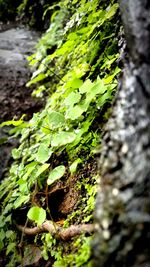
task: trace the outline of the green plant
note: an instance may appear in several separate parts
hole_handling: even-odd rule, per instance
[[[55,10],[54,6],[50,7],[54,12],[51,18],[51,26],[39,41],[36,53],[29,57],[30,64],[35,68],[34,74],[26,86],[37,85],[33,94],[42,97],[45,91],[48,95],[46,105],[42,111],[33,115],[33,117],[29,122],[25,122],[23,117],[18,121],[14,120],[2,123],[1,126],[8,125],[15,126],[10,132],[13,136],[20,136],[20,146],[12,151],[13,162],[8,176],[2,182],[0,188],[1,192],[2,210],[0,230],[9,231],[14,219],[12,210],[21,211],[22,206],[26,211],[25,217],[39,225],[43,223],[45,219],[52,215],[49,206],[49,192],[54,185],[64,183],[66,187],[73,186],[80,194],[76,206],[65,219],[64,226],[68,226],[72,223],[91,222],[96,192],[95,178],[97,173],[96,166],[93,170],[91,162],[94,157],[94,150],[100,141],[101,130],[105,112],[113,99],[117,86],[117,81],[116,77],[120,70],[117,66],[118,52],[116,40],[120,25],[114,26],[117,19],[118,4],[112,1],[112,3],[95,0],[91,1],[75,0],[71,3],[67,0],[59,2],[59,10]],[[44,259],[50,256],[55,258],[54,266],[69,266],[67,262],[70,262],[71,266],[82,266],[88,262],[90,247],[89,243],[90,237],[83,237],[83,242],[72,241],[70,247],[66,253],[67,245],[63,244],[63,249],[61,249],[62,242],[58,242],[48,234],[42,234],[41,239]],[[8,247],[10,243],[2,231],[1,240],[1,247]],[[55,252],[50,254],[51,245]],[[72,253],[75,249],[76,259]],[[84,261],[86,252],[86,261]]]
[[[20,0],[15,1],[15,2],[12,0],[0,0],[0,20],[5,21],[9,20],[13,20],[15,17],[17,13],[17,8],[22,1]]]

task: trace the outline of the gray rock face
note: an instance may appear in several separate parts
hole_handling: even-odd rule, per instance
[[[99,164],[100,168],[101,178],[100,188],[98,192],[95,215],[98,225],[99,236],[95,237],[94,249],[97,262],[94,266],[134,266],[135,262],[140,264],[141,259],[147,261],[148,252],[145,256],[145,251],[148,247],[149,233],[147,228],[150,223],[150,217],[149,213],[150,209],[150,160],[150,121],[144,108],[136,97],[138,89],[142,89],[128,66],[124,73],[123,83],[118,94],[117,99],[112,116],[107,125],[105,134],[103,140],[102,152]],[[139,266],[147,266],[145,265],[136,265]],[[137,250],[139,257],[137,257]],[[133,262],[131,263],[131,258]],[[113,257],[111,262],[112,255]]]
[[[15,115],[16,120],[24,113],[28,114],[30,117],[34,111],[35,112],[41,107],[41,103],[36,100],[36,101],[31,98],[31,89],[27,89],[25,85],[28,80],[29,80],[31,73],[27,63],[26,57],[33,52],[39,36],[36,32],[29,31],[28,29],[15,27],[17,28],[11,28],[0,32],[0,123],[3,121],[12,119]],[[8,143],[0,146],[0,178],[6,166],[8,165],[10,157],[10,152],[11,148],[15,145],[14,141],[9,141]],[[3,128],[0,128],[0,144],[6,139],[8,135]]]
[[[122,19],[124,24],[124,28],[127,42],[128,42],[129,52],[132,58],[132,61],[136,64],[140,64],[141,62],[150,63],[150,33],[149,35],[150,28],[149,30],[150,24],[150,4],[149,0],[119,0],[120,8],[122,15]]]
[[[150,6],[147,1],[142,0],[134,1],[120,1],[123,21],[127,38],[127,43],[130,56],[129,61],[125,65],[120,86],[113,109],[112,115],[107,124],[103,138],[100,162],[99,163],[101,179],[97,198],[95,215],[98,231],[93,242],[93,252],[95,259],[94,267],[118,267],[122,266],[127,267],[148,267],[150,264],[149,244],[150,238],[150,144],[150,55],[149,51],[150,39],[150,26],[148,29],[149,22]],[[143,14],[145,14],[144,23],[138,20],[143,20]]]
[[[13,28],[0,33],[0,90],[2,95],[2,91],[7,91],[5,90],[4,89],[4,82],[7,84],[8,80],[10,84],[12,79],[18,80],[19,84],[24,84],[27,80],[27,75],[29,78],[29,70],[27,67],[27,62],[26,57],[34,51],[34,47],[36,43],[38,38],[38,34],[34,32],[32,32],[24,28]],[[12,87],[14,86],[14,82],[12,80]]]

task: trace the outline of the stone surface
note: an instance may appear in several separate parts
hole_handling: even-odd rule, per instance
[[[30,118],[34,112],[38,111],[42,107],[42,102],[36,100],[31,97],[32,90],[26,87],[26,83],[29,79],[31,75],[31,72],[28,66],[26,57],[32,53],[39,37],[38,33],[31,31],[23,27],[16,27],[14,28],[10,26],[5,28],[3,24],[3,30],[0,31],[0,123],[4,121],[9,120],[13,118],[17,119],[21,117],[22,114],[27,114],[26,118]],[[2,144],[8,136],[5,128],[0,128],[0,178],[8,165],[10,161],[10,152],[13,146],[17,143],[10,139],[7,143]]]
[[[141,0],[136,1],[132,0],[122,1],[120,0],[123,22],[125,30],[129,54],[129,60],[124,61],[124,68],[118,91],[114,105],[112,114],[107,124],[103,138],[101,153],[99,164],[101,180],[97,197],[95,216],[97,224],[98,231],[93,242],[93,252],[95,259],[94,267],[117,267],[121,266],[128,267],[148,267],[150,263],[149,243],[150,239],[150,144],[150,65],[149,43],[150,37],[150,23],[148,14],[150,13],[150,6],[147,1]],[[143,13],[145,15],[143,24]]]

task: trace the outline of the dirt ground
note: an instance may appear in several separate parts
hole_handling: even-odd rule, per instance
[[[37,42],[39,37],[38,33],[31,31],[27,29],[22,26],[7,24],[9,25],[0,25],[0,123],[4,121],[9,120],[13,118],[17,119],[21,117],[22,114],[26,114],[26,119],[30,119],[32,116],[32,114],[40,110],[43,105],[44,101],[40,100],[34,99],[31,95],[33,88],[27,88],[26,85],[27,81],[30,79],[31,73],[26,59],[28,55],[33,53]],[[10,161],[10,152],[12,148],[16,145],[16,141],[12,140],[6,143],[3,143],[3,139],[8,136],[6,128],[0,128],[0,178],[3,174]]]

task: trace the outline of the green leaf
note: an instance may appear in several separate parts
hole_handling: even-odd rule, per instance
[[[48,118],[48,126],[51,128],[58,128],[64,125],[65,121],[65,120],[64,116],[60,113],[55,111],[50,111],[52,112],[49,112],[47,116]]]
[[[16,247],[16,243],[12,243],[14,242],[10,243],[9,243],[7,247],[6,254],[7,256],[10,252],[14,252],[14,251]]]
[[[43,85],[40,86],[32,92],[32,94],[33,98],[35,96],[40,98],[43,97],[43,92],[46,91],[46,87]]]
[[[118,54],[117,54],[114,56],[115,55],[111,56],[109,54],[109,60],[107,57],[106,60],[105,59],[104,63],[101,67],[100,69],[104,69],[105,68],[110,69],[112,64],[113,64],[114,61],[118,58]]]
[[[29,195],[22,195],[17,198],[17,199],[14,203],[14,208],[16,209],[22,205],[23,203],[27,203],[29,201],[30,197]]]
[[[8,230],[7,232],[6,230],[6,237],[9,239],[13,239],[14,233],[12,230]]]
[[[71,92],[66,98],[64,102],[65,105],[70,107],[71,106],[72,106],[80,101],[81,97],[80,93],[76,92]]]
[[[105,84],[111,83],[114,78],[121,70],[119,67],[116,67],[115,70],[112,75],[109,75],[104,79],[103,80]],[[116,87],[117,85],[117,80],[114,80],[114,84],[116,81]]]
[[[25,122],[21,119],[16,121],[15,120],[11,120],[4,122],[0,124],[0,127],[13,125],[14,126],[19,126],[23,123]]]
[[[35,206],[37,207],[34,207],[30,208],[30,209],[27,214],[27,217],[31,220],[35,221],[38,225],[38,226],[41,225],[42,225],[42,224],[46,219],[46,212],[43,208],[39,207]]]
[[[97,99],[97,105],[99,108],[103,106],[104,104],[112,99],[112,96],[110,91],[106,91],[106,93],[101,96]]]
[[[14,148],[12,151],[12,157],[15,159],[19,159],[21,157],[21,153],[20,149],[18,149]]]
[[[87,79],[79,89],[79,92],[82,94],[87,92],[90,91],[93,86],[93,83],[89,80],[91,79]]]
[[[63,165],[61,165],[57,167],[52,170],[49,175],[47,180],[47,184],[50,185],[54,183],[55,181],[59,179],[64,175],[65,171],[65,166]]]
[[[0,240],[2,240],[3,241],[6,235],[3,229],[1,229],[0,232]]]
[[[23,194],[27,194],[28,192],[28,186],[27,181],[23,180],[24,179],[19,179],[17,183],[19,186],[19,191]]]
[[[4,220],[5,222],[5,217],[2,216],[4,215],[0,215],[0,228],[3,228],[5,224],[5,223]],[[0,237],[1,239],[1,234]]]
[[[74,172],[75,174],[78,164],[82,162],[83,161],[79,158],[77,159],[71,164],[69,168],[72,175]]]
[[[66,114],[65,118],[66,116],[66,120],[67,119],[75,120],[81,116],[84,111],[86,111],[86,107],[85,106],[77,105],[67,110]]]
[[[1,229],[0,234],[0,250],[2,250],[4,246],[4,244],[3,240],[4,240],[6,235],[3,229]]]
[[[31,86],[31,85],[43,80],[44,78],[45,80],[46,76],[44,73],[40,73],[40,74],[35,77],[36,78],[31,79],[31,81],[29,81],[26,85],[27,87]]]
[[[66,132],[62,131],[62,132],[54,134],[51,141],[51,146],[53,147],[65,145],[74,141],[76,137],[76,136],[77,135],[72,132]]]
[[[28,165],[26,165],[25,169],[25,173],[22,178],[24,181],[27,180],[27,179],[30,175],[37,165],[37,162],[33,162],[29,163]]]
[[[87,94],[86,100],[89,102],[93,100],[97,94],[103,94],[106,90],[106,88],[105,88],[103,80],[101,80],[98,76],[97,81],[94,85],[93,85],[91,89]]]
[[[83,81],[81,79],[77,78],[76,78],[72,80],[70,80],[72,81],[68,83],[67,86],[71,86],[70,87],[75,89],[80,87],[81,85],[82,87]]]
[[[36,155],[36,160],[41,163],[44,163],[49,159],[53,152],[47,145],[42,143],[42,145],[41,143],[38,149],[38,151]]]
[[[117,3],[112,6],[110,8],[106,14],[106,18],[109,19],[110,19],[115,15],[117,10],[119,6]]]
[[[35,178],[37,178],[47,169],[49,169],[47,168],[51,165],[49,164],[45,164],[47,163],[43,164],[42,166],[38,166],[37,169],[37,171],[35,175]]]

